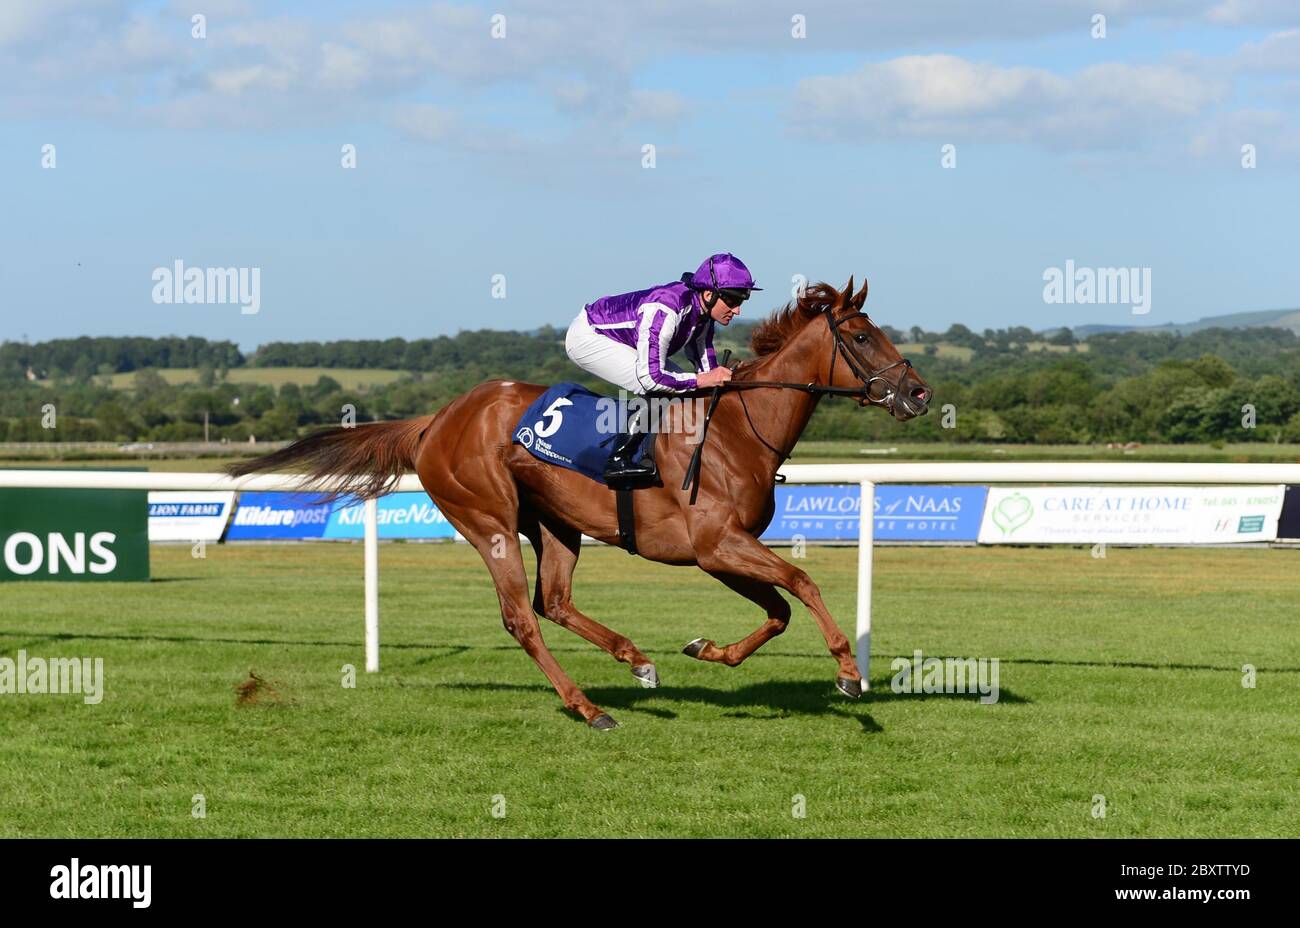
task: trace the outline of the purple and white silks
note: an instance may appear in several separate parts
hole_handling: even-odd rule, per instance
[[[636,349],[635,378],[646,392],[687,392],[697,387],[695,373],[675,372],[667,359],[680,350],[700,373],[713,369],[717,362],[712,342],[714,321],[700,304],[698,295],[683,283],[677,282],[638,291],[603,297],[585,306],[587,321],[594,330],[607,338]]]

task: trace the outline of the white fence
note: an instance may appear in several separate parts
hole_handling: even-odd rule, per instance
[[[979,484],[1300,484],[1300,464],[1100,463],[1028,463],[962,462],[954,463],[869,463],[784,466],[781,471],[789,484],[858,483],[861,489],[857,607],[857,663],[866,685],[871,646],[871,610],[874,489],[877,483]],[[0,487],[213,491],[302,491],[304,478],[291,475],[260,475],[237,479],[215,474],[187,473],[95,472],[67,469],[59,470],[0,470]],[[378,543],[378,506],[372,499],[365,504],[364,561],[365,591],[365,651],[367,672],[379,670]],[[417,477],[410,475],[401,478],[397,491],[422,491]]]

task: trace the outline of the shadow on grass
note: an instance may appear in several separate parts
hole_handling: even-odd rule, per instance
[[[769,681],[746,685],[732,690],[698,686],[677,686],[666,684],[653,690],[636,687],[594,687],[586,690],[591,699],[602,707],[615,713],[622,711],[651,714],[664,719],[678,718],[677,713],[664,706],[676,703],[698,703],[725,710],[719,714],[725,718],[761,721],[787,719],[800,716],[837,717],[858,723],[865,735],[885,731],[870,714],[861,708],[864,703],[849,701],[829,681]]]
[[[888,678],[883,678],[857,702],[844,697],[829,681],[774,681],[758,682],[733,689],[665,685],[653,690],[633,686],[588,688],[584,691],[598,705],[614,714],[624,710],[668,720],[678,718],[678,713],[669,707],[681,703],[698,703],[722,709],[721,717],[754,720],[773,720],[804,716],[834,716],[857,722],[865,733],[879,733],[885,731],[863,707],[871,704],[908,699],[942,699],[977,702],[980,694],[895,694],[888,688]],[[470,691],[496,691],[510,690],[552,694],[553,690],[547,686],[495,683],[463,683],[440,683],[440,687]],[[999,703],[1028,703],[1026,699],[1001,688]],[[555,710],[569,717],[575,717],[558,704]]]

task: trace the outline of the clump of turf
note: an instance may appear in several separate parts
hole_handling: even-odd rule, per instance
[[[287,701],[273,684],[250,669],[248,678],[234,685],[237,706],[268,705],[282,705]]]

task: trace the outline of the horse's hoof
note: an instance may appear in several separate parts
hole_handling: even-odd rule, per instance
[[[861,697],[862,693],[862,681],[859,679],[854,679],[842,676],[836,677],[836,686],[842,694],[850,698],[856,699]]]
[[[657,688],[659,685],[659,680],[655,666],[651,663],[633,667],[631,672],[638,680],[644,688]]]
[[[697,638],[686,645],[683,649],[683,653],[693,658],[698,658],[700,654],[710,642],[706,639],[702,638]]]
[[[588,723],[592,728],[601,731],[611,730],[619,727],[619,725],[611,716],[606,713],[602,713],[591,719]]]

